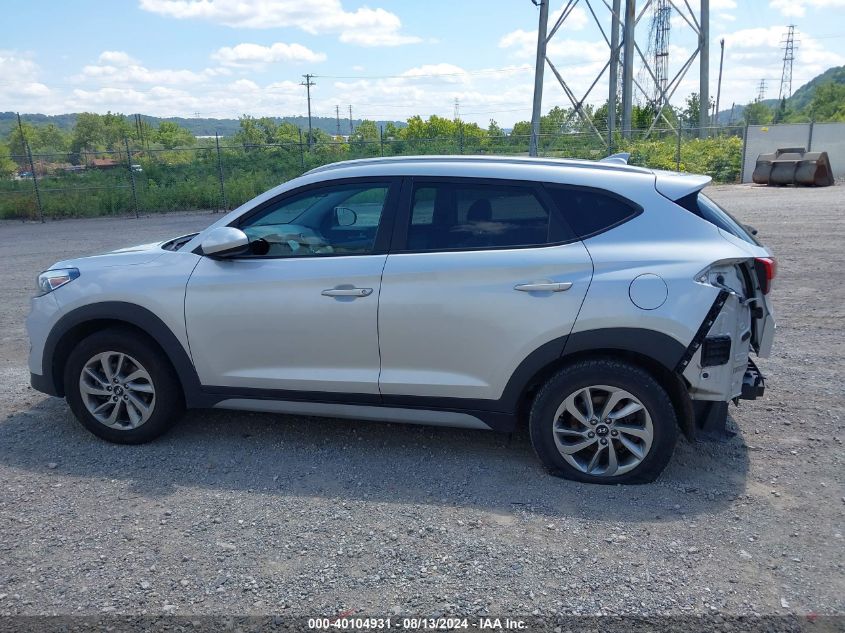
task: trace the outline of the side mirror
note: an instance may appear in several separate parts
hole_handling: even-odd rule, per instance
[[[201,242],[200,247],[204,255],[222,257],[245,253],[249,251],[249,240],[246,234],[239,229],[232,227],[217,227],[209,232]]]
[[[336,225],[342,227],[355,225],[357,221],[357,214],[354,210],[347,207],[335,207],[334,212]]]

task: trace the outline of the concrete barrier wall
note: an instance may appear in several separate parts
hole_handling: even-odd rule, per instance
[[[787,124],[763,126],[748,126],[745,147],[742,175],[742,183],[752,183],[752,175],[758,154],[775,152],[778,148],[795,147],[803,147],[810,151],[824,151],[828,152],[834,176],[837,182],[845,180],[845,123],[810,123],[806,124]]]

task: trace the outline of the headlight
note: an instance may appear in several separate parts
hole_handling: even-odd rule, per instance
[[[39,292],[38,296],[46,294],[72,281],[80,276],[79,270],[75,268],[69,268],[65,269],[58,269],[45,271],[39,275],[37,283]]]

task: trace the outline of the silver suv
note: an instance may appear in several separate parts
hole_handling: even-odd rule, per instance
[[[430,156],[351,161],[321,167],[258,196],[197,234],[56,264],[40,276],[29,319],[31,384],[41,392],[64,397],[80,422],[96,435],[114,442],[141,443],[158,436],[177,420],[184,408],[209,407],[511,431],[526,418],[534,448],[544,465],[555,474],[589,483],[632,483],[653,481],[670,459],[679,431],[691,439],[724,435],[728,401],[762,395],[763,379],[748,355],[768,356],[775,327],[767,295],[775,274],[775,261],[754,235],[701,192],[710,178],[631,167],[618,157],[596,162],[514,158]]]

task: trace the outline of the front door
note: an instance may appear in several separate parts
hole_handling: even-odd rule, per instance
[[[332,392],[378,394],[379,362],[377,312],[381,275],[385,263],[391,206],[398,192],[398,181],[355,180],[312,186],[289,193],[242,216],[234,225],[242,229],[255,246],[249,256],[223,259],[203,257],[191,276],[186,290],[185,315],[191,354],[203,386],[307,392]]]

